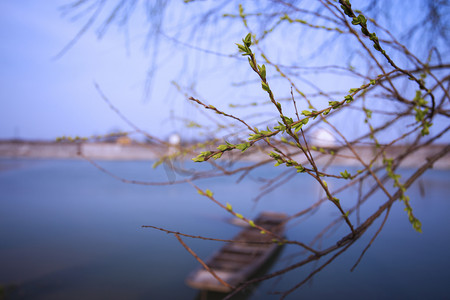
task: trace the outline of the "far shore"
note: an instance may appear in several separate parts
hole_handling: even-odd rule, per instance
[[[17,158],[44,159],[81,159],[88,158],[94,160],[157,160],[163,156],[178,151],[176,146],[171,147],[135,142],[127,144],[114,143],[110,142],[60,142],[38,141],[6,140],[0,140],[0,158],[5,159]],[[428,157],[442,150],[447,145],[430,145],[419,150],[412,156],[405,159],[402,164],[403,167],[416,167],[422,165]],[[358,166],[359,162],[354,157],[350,150],[345,148],[339,150],[335,156],[332,164],[337,165]],[[239,151],[232,153],[233,157],[243,161],[257,161],[271,158],[263,150],[256,153],[248,151],[243,154]],[[368,146],[355,146],[355,149],[360,157],[365,161],[369,161],[378,150],[376,148]],[[450,156],[448,152],[447,154],[434,164],[434,168],[441,169],[450,169]],[[388,157],[393,157],[406,149],[406,146],[392,146],[386,149],[386,153]],[[323,156],[319,151],[315,151],[318,164],[326,164],[331,156],[329,155]],[[229,153],[221,159],[230,158]],[[301,162],[302,158],[293,156]],[[196,152],[204,151],[204,149],[200,149]],[[193,158],[188,155],[186,159]],[[329,151],[326,147],[324,151]],[[382,163],[379,159],[377,163]]]

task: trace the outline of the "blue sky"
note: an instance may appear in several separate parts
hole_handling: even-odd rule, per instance
[[[94,82],[98,83],[114,104],[138,124],[144,128],[154,127],[159,128],[166,117],[161,116],[155,106],[160,105],[159,101],[145,101],[144,96],[145,78],[148,67],[148,60],[139,46],[131,44],[131,54],[127,53],[123,37],[117,34],[110,34],[99,43],[93,33],[89,32],[69,51],[59,59],[53,58],[76,34],[83,23],[73,23],[62,17],[59,7],[69,1],[23,1],[5,0],[0,2],[0,61],[1,65],[0,78],[0,138],[52,139],[64,135],[88,136],[95,133],[103,134],[116,129],[129,130],[124,124],[108,107],[101,99],[94,86]]]
[[[74,1],[69,0],[47,1],[23,1],[5,0],[0,2],[0,86],[0,139],[18,138],[51,140],[61,136],[90,136],[94,134],[106,134],[116,130],[130,131],[130,127],[114,113],[102,99],[95,87],[96,82],[108,98],[123,114],[140,128],[160,137],[166,137],[172,133],[185,130],[185,124],[178,118],[187,117],[198,120],[206,118],[203,113],[178,92],[171,82],[175,80],[184,86],[193,85],[204,92],[202,96],[214,98],[210,103],[222,101],[236,95],[215,78],[222,77],[224,71],[217,68],[221,63],[215,55],[201,53],[163,39],[158,59],[158,74],[153,78],[151,93],[146,93],[147,75],[151,65],[151,47],[145,48],[146,29],[148,25],[142,15],[134,17],[128,45],[122,32],[113,26],[100,41],[95,34],[95,26],[84,34],[71,49],[58,59],[54,58],[76,35],[88,19],[72,21],[69,16],[62,16],[61,7]],[[209,73],[200,80],[184,72],[201,67]],[[170,12],[179,25],[189,15],[178,8]],[[233,41],[220,47],[226,53],[237,52]],[[197,132],[188,130],[187,137],[195,137]],[[212,57],[216,66],[209,67]],[[245,31],[241,25],[240,29],[242,37]],[[226,64],[228,71],[235,71]],[[228,81],[233,80],[232,76],[228,76]]]

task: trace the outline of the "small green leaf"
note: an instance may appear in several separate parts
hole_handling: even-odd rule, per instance
[[[240,44],[237,44],[236,42],[236,44],[238,48],[241,52],[247,52],[246,48],[244,48],[246,47]]]
[[[255,134],[250,134],[249,140],[252,141],[252,140],[256,140],[262,137],[263,136],[259,133]]]
[[[287,162],[286,160],[286,166],[290,167],[291,166],[297,165],[297,162],[296,162],[292,160],[288,160]]]
[[[380,46],[378,46],[380,45],[375,43],[373,46],[375,50],[380,51],[382,50]]]
[[[368,34],[371,41],[372,40],[374,42],[378,42],[379,40],[375,33],[370,34],[370,33]]]
[[[238,213],[236,213],[235,216],[240,219],[243,219],[243,215],[242,215]]]
[[[289,125],[293,123],[294,122],[293,119],[285,116],[282,116],[283,119],[286,124]]]
[[[219,149],[217,150],[224,151],[228,149],[228,146],[226,145],[220,145],[216,148]]]
[[[228,211],[232,211],[232,207],[231,204],[230,205],[227,201],[226,206],[226,207]]]
[[[256,227],[255,223],[253,222],[255,221],[249,220],[248,222],[251,227]]]
[[[246,142],[247,143],[238,144],[237,143],[236,148],[242,151],[243,152],[248,149],[251,145],[250,143]]]
[[[248,59],[250,65],[253,70],[255,70],[255,66],[254,63],[250,58],[249,56]]]
[[[205,159],[203,155],[201,154],[196,157],[191,159],[195,162],[201,162],[205,161]]]
[[[296,133],[302,128],[303,124],[304,123],[298,123],[300,124],[296,124],[294,127],[295,130],[293,131]]]
[[[213,194],[211,190],[207,189],[206,191],[206,195],[209,197],[213,197]]]
[[[360,24],[360,20],[356,17],[353,18],[351,23],[354,25],[356,25]]]
[[[336,109],[342,104],[338,101],[330,101],[328,102],[330,106],[334,109]]]
[[[306,171],[304,167],[301,165],[299,165],[294,168],[297,169],[297,173],[302,173]]]
[[[268,84],[263,81],[261,82],[262,88],[262,89],[266,91],[267,92],[271,91],[270,90],[269,86],[268,85]]]
[[[348,170],[343,171],[345,172],[340,172],[340,175],[345,179],[349,179],[351,178],[351,174],[346,171]]]
[[[279,154],[272,152],[271,153],[270,151],[269,156],[275,159],[280,159],[281,158]]]
[[[370,32],[364,27],[361,27],[361,31],[364,35],[369,36],[370,36]]]
[[[421,222],[419,220],[414,218],[414,221],[412,223],[414,229],[420,233],[422,232],[421,227]]]
[[[215,154],[211,157],[214,159],[215,159],[215,160],[220,158],[223,154],[223,152],[219,152]]]
[[[366,24],[367,22],[367,20],[364,15],[360,14],[359,14],[358,18],[360,19],[361,23]]]
[[[300,113],[305,116],[310,116],[311,114],[311,112],[307,110],[304,110]]]
[[[152,168],[156,168],[164,162],[164,161],[165,160],[161,159],[157,161],[152,165]]]
[[[279,122],[278,121],[279,125],[280,126],[275,126],[274,129],[277,130],[281,131],[285,131],[286,129],[285,125]]]
[[[260,67],[260,73],[261,77],[265,79],[266,77],[266,68],[264,64]]]

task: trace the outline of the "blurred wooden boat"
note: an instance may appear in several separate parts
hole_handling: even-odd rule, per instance
[[[275,254],[279,244],[273,241],[274,237],[269,234],[261,234],[260,230],[251,226],[247,226],[232,240],[240,242],[231,242],[224,245],[221,249],[206,260],[206,263],[211,270],[226,283],[233,287],[237,286],[248,279],[253,275]],[[202,267],[192,272],[187,278],[186,283],[190,286],[197,289],[221,292],[229,292],[233,289],[224,285],[220,282],[207,270]],[[254,221],[255,224],[260,226],[280,237],[284,235],[284,229],[283,222],[287,216],[287,214],[271,212],[262,212]]]

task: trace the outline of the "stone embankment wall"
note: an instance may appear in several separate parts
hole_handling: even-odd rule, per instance
[[[163,153],[160,148],[143,144],[123,145],[111,143],[64,143],[42,142],[0,142],[0,157],[15,158],[38,158],[61,159],[74,159],[81,158],[80,154],[92,159],[109,160],[151,160],[155,159]]]
[[[427,162],[427,158],[432,156],[443,150],[444,146],[440,145],[435,145],[422,148],[418,150],[411,155],[405,158],[401,163],[401,167],[412,168],[420,167]],[[356,158],[350,149],[345,148],[340,150],[333,158],[331,162],[332,165],[352,166],[361,167],[361,163]],[[356,146],[354,148],[359,157],[368,165],[380,150],[374,147],[368,146]],[[404,146],[399,146],[395,147],[389,147],[386,151],[386,158],[393,158],[404,153],[407,148]],[[433,167],[437,169],[450,169],[450,152],[443,157],[441,159],[434,163]],[[317,163],[321,165],[328,164],[330,160],[330,155],[320,157],[320,154],[317,154]],[[374,164],[375,166],[383,164],[383,157],[379,154]],[[300,158],[299,163],[303,162]]]

